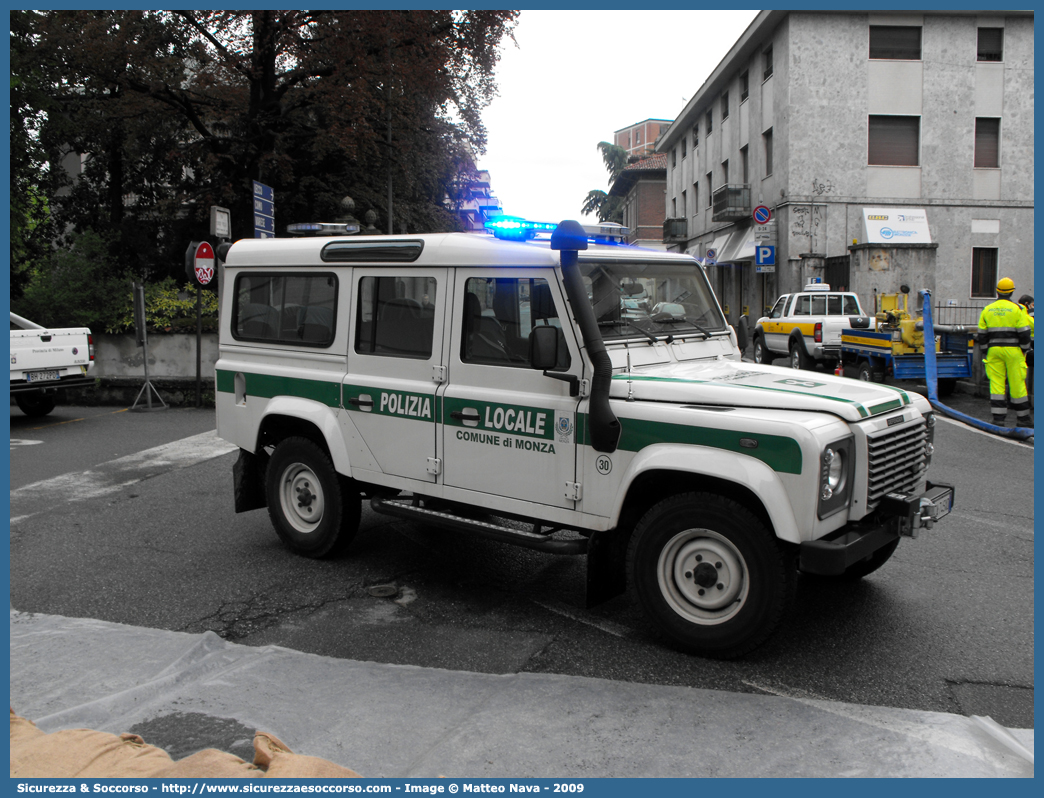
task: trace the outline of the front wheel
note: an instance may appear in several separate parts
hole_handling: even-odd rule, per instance
[[[687,493],[661,501],[646,513],[636,527],[628,548],[628,568],[632,598],[650,616],[659,632],[684,651],[716,658],[730,658],[743,655],[763,643],[778,628],[793,598],[795,583],[794,559],[759,518],[735,501],[711,494]]]
[[[53,411],[56,405],[56,401],[54,395],[28,393],[26,394],[16,394],[15,399],[17,405],[24,414],[30,417],[41,417],[46,415]]]
[[[358,492],[350,490],[335,469],[326,453],[314,441],[295,436],[280,442],[271,456],[266,473],[266,495],[270,518],[281,540],[292,550],[307,557],[320,558],[340,553],[350,543],[358,528],[362,504]]]
[[[755,363],[759,364],[763,364],[767,362],[769,358],[768,351],[764,345],[763,338],[760,336],[755,336],[753,343],[753,358]]]

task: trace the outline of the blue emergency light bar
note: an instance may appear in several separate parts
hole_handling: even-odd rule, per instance
[[[523,241],[532,239],[539,234],[549,235],[558,227],[558,223],[537,222],[524,219],[520,217],[502,215],[492,218],[483,225],[498,239]],[[626,227],[613,223],[601,223],[596,225],[582,225],[590,241],[598,243],[619,244],[624,242],[628,231]]]

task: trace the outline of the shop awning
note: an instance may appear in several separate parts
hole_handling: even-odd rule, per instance
[[[728,241],[718,258],[719,262],[733,262],[743,260],[753,260],[755,256],[755,236],[754,227],[736,231],[730,234]]]

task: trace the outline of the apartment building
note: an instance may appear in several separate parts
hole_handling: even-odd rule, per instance
[[[623,169],[607,192],[610,197],[619,197],[623,198],[622,209],[623,223],[628,229],[628,244],[663,250],[662,230],[665,214],[663,201],[665,192],[667,157],[662,154],[653,154],[640,158]]]
[[[756,319],[779,293],[796,290],[814,276],[858,292],[872,308],[875,294],[928,287],[937,304],[983,305],[991,301],[997,277],[1012,276],[1020,293],[1033,291],[1033,11],[937,11],[883,12],[818,10],[813,12],[762,11],[659,139],[656,150],[667,157],[664,240],[670,250],[688,252],[708,262],[708,272],[733,322],[744,312]],[[751,216],[761,206],[771,220],[760,227]]]
[[[654,151],[658,136],[671,125],[672,120],[658,119],[648,119],[618,130],[614,132],[614,144],[626,150],[628,157],[648,154]]]

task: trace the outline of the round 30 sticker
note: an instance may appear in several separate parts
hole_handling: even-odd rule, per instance
[[[596,460],[596,468],[599,473],[603,475],[606,475],[610,473],[612,469],[612,463],[610,457],[601,454]]]

